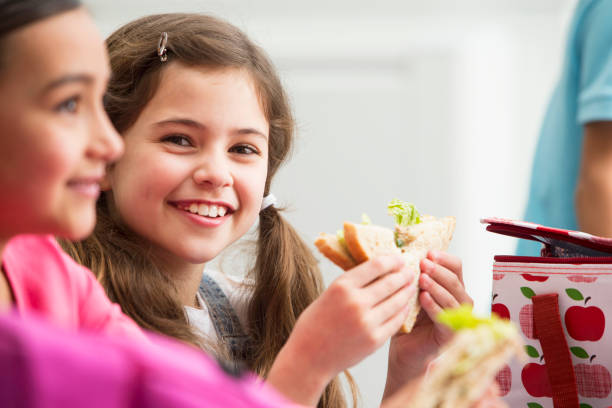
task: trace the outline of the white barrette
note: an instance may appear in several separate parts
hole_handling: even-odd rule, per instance
[[[268,194],[268,195],[264,197],[262,202],[261,209],[259,210],[263,210],[269,207],[270,206],[274,206],[277,204],[277,200],[275,196],[271,193]]]

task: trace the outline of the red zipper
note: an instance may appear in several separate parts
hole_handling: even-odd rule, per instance
[[[534,263],[563,264],[612,264],[612,257],[570,257],[566,258],[552,257],[541,257],[521,256],[499,255],[495,255],[494,260],[498,262]]]

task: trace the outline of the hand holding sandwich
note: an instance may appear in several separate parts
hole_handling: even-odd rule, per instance
[[[354,365],[376,350],[400,328],[411,310],[409,302],[417,288],[413,283],[417,272],[407,267],[404,258],[398,255],[378,256],[363,263],[337,278],[299,317],[287,342],[278,355],[266,381],[281,390],[292,400],[305,405],[316,405],[324,388],[330,380],[344,370]]]
[[[525,358],[524,346],[518,328],[511,322],[500,318],[494,315],[490,317],[480,317],[473,314],[471,306],[463,305],[454,309],[446,309],[439,313],[436,320],[448,326],[454,333],[450,340],[441,349],[436,359],[429,364],[426,372],[409,382],[383,403],[382,408],[465,408],[506,407],[497,397],[495,383],[495,377],[499,370],[514,357]]]
[[[383,400],[393,394],[397,389],[418,376],[424,369],[427,363],[452,336],[452,331],[445,325],[437,321],[435,317],[444,309],[455,308],[462,304],[472,305],[473,301],[464,288],[461,260],[455,256],[441,251],[429,251],[426,258],[420,261],[421,274],[419,278],[419,286],[420,290],[419,299],[422,309],[410,334],[398,333],[392,338],[389,353],[387,378]]]

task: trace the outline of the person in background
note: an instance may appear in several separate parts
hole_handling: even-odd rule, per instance
[[[558,228],[583,231],[599,236],[612,237],[612,23],[612,2],[605,0],[580,0],[577,5],[570,27],[560,79],[553,94],[541,129],[532,171],[532,177],[527,208],[524,218],[527,221]],[[519,255],[539,255],[540,243],[527,240],[520,240],[517,249]]]

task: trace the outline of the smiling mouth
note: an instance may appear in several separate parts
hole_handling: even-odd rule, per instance
[[[176,207],[181,210],[204,217],[211,218],[220,218],[233,213],[233,212],[230,208],[220,205],[209,204],[199,203],[192,203],[190,204],[177,204]]]

